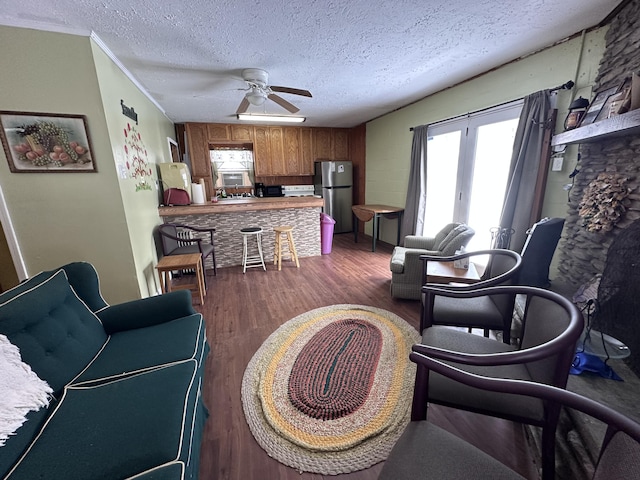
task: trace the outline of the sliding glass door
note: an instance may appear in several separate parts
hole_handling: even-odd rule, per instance
[[[523,102],[520,101],[430,126],[428,131],[427,158],[427,195],[423,235],[433,236],[448,223],[455,221],[469,224],[477,232],[466,249],[473,250],[489,248],[491,241],[491,229],[498,225],[506,188],[513,143]]]

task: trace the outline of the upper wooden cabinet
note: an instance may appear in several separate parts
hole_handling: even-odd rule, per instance
[[[267,167],[268,175],[280,176],[287,175],[287,160],[285,159],[284,138],[284,131],[283,127],[273,126],[268,129],[269,134],[270,154],[270,166]]]
[[[186,123],[187,142],[192,172],[192,177],[211,178],[211,164],[209,152],[208,129],[208,124],[198,123]]]
[[[349,160],[349,129],[287,126],[271,126],[236,124],[217,124],[187,123],[186,128],[194,176],[212,175],[209,154],[209,145],[218,142],[238,142],[253,143],[255,175],[259,177],[272,176],[308,176],[314,174],[314,161],[319,160]]]
[[[208,132],[208,141],[227,141],[231,140],[231,125],[221,124],[206,124]]]
[[[255,126],[253,132],[254,136],[253,141],[254,171],[256,176],[264,176],[273,175],[270,172],[270,167],[271,163],[270,159],[271,153],[270,155],[269,127],[265,126]]]
[[[231,140],[236,141],[242,141],[249,142],[253,140],[253,126],[249,125],[230,125],[231,135]]]
[[[313,153],[314,161],[319,160],[333,160],[333,137],[331,128],[313,128]]]
[[[313,129],[309,127],[299,128],[300,140],[300,154],[301,168],[300,175],[313,175],[314,173],[313,137]]]

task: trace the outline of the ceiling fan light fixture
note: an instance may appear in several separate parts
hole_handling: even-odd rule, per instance
[[[261,122],[269,122],[292,123],[301,123],[305,121],[306,117],[295,116],[281,115],[274,115],[250,113],[242,113],[237,115],[238,120],[244,121]]]
[[[267,98],[266,94],[257,88],[253,87],[251,91],[246,94],[246,98],[251,105],[258,106],[263,105]]]

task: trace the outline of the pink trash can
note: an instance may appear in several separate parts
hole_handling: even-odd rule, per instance
[[[334,230],[334,226],[336,222],[332,217],[323,213],[320,213],[321,229],[321,255],[330,254],[332,249],[332,241]]]

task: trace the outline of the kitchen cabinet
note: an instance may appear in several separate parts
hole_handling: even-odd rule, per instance
[[[197,177],[202,178],[207,177],[211,178],[211,166],[209,154],[209,146],[207,128],[207,124],[195,123],[187,123],[186,127],[189,155],[191,163],[191,170],[192,177]]]
[[[314,160],[333,160],[333,153],[332,128],[315,128],[313,132],[313,154]]]
[[[313,132],[311,127],[303,127],[299,128],[300,142],[299,144],[300,148],[300,175],[313,175],[314,173],[313,139]]]
[[[300,129],[295,127],[284,127],[283,132],[284,169],[287,175],[302,175],[302,169],[303,160],[300,151]]]
[[[231,140],[231,125],[223,124],[206,124],[208,132],[208,139],[211,141],[227,141]]]
[[[254,166],[255,176],[268,176],[273,174],[270,171],[270,156],[269,127],[265,126],[255,126],[253,130],[253,146]]]
[[[208,133],[208,125],[200,123],[190,123],[186,125],[187,141],[191,166],[191,172],[192,182],[199,183],[200,179],[204,179],[205,183],[205,199],[213,195],[214,190],[209,150]]]
[[[253,139],[253,126],[249,125],[230,125],[231,135],[231,140],[236,141],[240,141],[251,142]]]
[[[283,127],[275,127],[271,126],[268,130],[270,149],[270,153],[269,164],[267,168],[269,172],[269,175],[281,176],[287,174],[286,165],[286,160],[284,156],[284,148]]]
[[[348,129],[330,128],[313,128],[313,152],[314,160],[349,160],[349,133]]]
[[[252,143],[253,149],[255,175],[259,177],[274,176],[309,176],[314,174],[314,161],[319,160],[349,160],[349,129],[321,127],[274,126],[266,125],[227,124],[187,123],[185,127],[192,166],[192,174],[194,181],[204,178],[209,184],[211,180],[211,166],[209,152],[210,145],[219,142],[235,142]],[[212,194],[212,186],[207,193]]]

